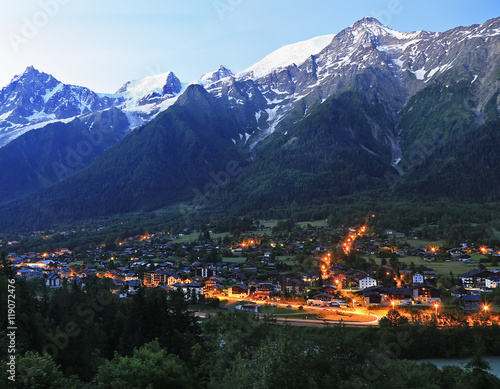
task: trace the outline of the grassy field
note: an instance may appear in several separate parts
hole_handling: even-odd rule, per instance
[[[493,232],[495,237],[498,239],[500,239],[500,231],[499,231],[492,227],[489,228],[491,228]]]
[[[191,233],[179,238],[173,242],[182,243],[189,243],[197,241],[199,236],[199,233]],[[210,234],[210,236],[213,241],[217,241],[219,238],[223,239],[224,237],[229,236],[232,240],[232,236],[229,232],[225,232],[223,233],[216,233]],[[268,230],[264,230],[266,231],[250,231],[247,233],[242,234],[244,235],[252,234],[255,235],[271,235],[272,231]],[[266,225],[266,223],[263,224]]]
[[[194,241],[198,241],[199,233],[192,233],[187,235],[186,235],[174,241],[174,242],[179,243],[189,243]],[[211,239],[214,240],[218,240],[219,238],[223,239],[226,236],[231,235],[227,232],[223,233],[220,233],[210,234]]]
[[[292,309],[278,307],[268,306],[261,306],[259,309],[259,313],[270,314],[290,314],[296,311],[292,311]]]
[[[278,220],[272,220],[268,221],[261,221],[260,223],[266,227],[272,228],[276,226],[278,224]]]
[[[409,266],[412,262],[417,266],[423,265],[434,270],[439,274],[443,274],[447,275],[451,272],[456,275],[462,274],[479,267],[479,261],[463,262],[456,262],[454,261],[450,262],[434,261],[430,262],[424,261],[421,257],[415,256],[406,256],[404,257],[399,257],[398,259],[400,263],[404,263]],[[381,263],[381,259],[374,255],[369,256],[375,259],[375,261],[379,266]]]
[[[328,224],[328,222],[323,219],[321,220],[308,221],[296,223],[302,227],[308,226],[307,225],[309,224],[314,227],[319,227],[324,226]],[[266,227],[272,228],[276,226],[280,220],[272,220],[268,221],[261,221],[261,224],[265,226]]]
[[[272,231],[270,230],[265,230],[263,231],[251,231],[247,234],[253,234],[254,236],[259,235],[272,235]]]
[[[453,261],[449,262],[435,261],[429,262],[425,261],[420,257],[413,257],[409,256],[398,259],[400,262],[405,263],[409,266],[413,261],[416,266],[423,265],[430,268],[434,270],[440,274],[448,274],[452,272],[456,275],[468,272],[469,271],[478,267],[479,262],[457,262]]]
[[[427,247],[427,248],[431,246],[440,247],[444,245],[444,241],[442,240],[435,241],[420,239],[413,239],[407,238],[409,239],[399,240],[406,242],[410,245],[415,248],[422,247],[420,246]]]
[[[236,257],[224,257],[220,260],[223,262],[232,263],[242,263],[246,262],[247,257],[243,256],[242,257],[238,256],[234,256]],[[273,262],[275,263],[278,262],[284,262],[291,265],[293,264],[293,257],[289,256],[276,256]],[[258,262],[261,260],[259,259],[256,261]]]
[[[434,270],[439,274],[448,275],[451,271],[455,275],[459,275],[467,272],[474,269],[478,268],[478,263],[472,262],[473,263],[453,262],[427,262],[421,261],[428,264],[426,265]]]
[[[183,243],[189,243],[198,240],[199,233],[194,233],[188,234],[174,241],[176,242]],[[319,227],[327,225],[327,222],[324,220],[317,220],[315,221],[299,222],[298,224],[303,227],[307,226],[309,224],[314,227]],[[278,224],[279,220],[271,220],[269,221],[261,221],[260,224],[266,227],[273,228]],[[210,235],[213,240],[221,239],[227,236],[232,236],[228,231],[223,233],[215,233]],[[259,235],[270,235],[273,231],[267,230],[265,231],[250,231],[244,235],[248,234]]]
[[[311,225],[313,227],[320,227],[328,225],[328,223],[327,221],[323,219],[324,220],[320,220],[301,222],[296,223],[302,227],[307,227],[307,225]]]

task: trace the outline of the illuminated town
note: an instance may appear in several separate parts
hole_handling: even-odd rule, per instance
[[[220,308],[245,310],[260,314],[279,312],[277,319],[287,310],[286,321],[291,324],[308,325],[341,322],[351,325],[377,325],[390,309],[398,309],[412,321],[435,321],[438,325],[448,326],[453,324],[445,313],[447,307],[458,307],[463,313],[462,318],[471,324],[478,319],[495,324],[499,319],[483,296],[493,291],[500,281],[500,270],[487,270],[483,264],[488,257],[495,264],[500,253],[483,245],[478,246],[463,244],[459,247],[444,247],[434,243],[422,245],[418,230],[403,233],[388,230],[378,235],[371,231],[368,217],[363,224],[347,227],[332,227],[325,224],[294,226],[294,231],[285,236],[276,228],[261,226],[260,230],[240,235],[237,239],[221,234],[211,239],[211,230],[201,235],[196,231],[174,234],[169,232],[149,233],[127,238],[110,245],[100,245],[83,253],[76,253],[64,247],[52,252],[9,252],[8,258],[19,276],[27,280],[41,278],[48,288],[57,288],[73,284],[83,286],[88,278],[93,276],[112,280],[110,290],[121,298],[130,298],[141,288],[159,288],[167,292],[178,290],[203,313],[200,303],[219,301]],[[467,270],[450,276],[439,269],[452,264],[457,268]],[[293,318],[294,311],[308,312],[309,324]],[[7,247],[14,245],[9,241]]]

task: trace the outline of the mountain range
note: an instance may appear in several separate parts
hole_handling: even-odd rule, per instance
[[[179,216],[194,216],[202,207],[231,213],[260,212],[286,206],[317,207],[351,196],[388,196],[478,202],[499,200],[498,163],[500,95],[500,18],[443,32],[396,32],[372,18],[364,18],[337,34],[319,37],[280,48],[246,70],[235,74],[223,66],[190,84],[181,82],[172,72],[128,82],[114,94],[97,94],[83,87],[64,85],[48,74],[29,68],[0,91],[0,214],[0,228],[36,228],[50,224],[172,206],[179,208]]]

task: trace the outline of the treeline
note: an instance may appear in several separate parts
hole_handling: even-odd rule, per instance
[[[200,210],[186,220],[175,207],[157,212],[146,212],[115,217],[90,220],[80,225],[74,233],[56,234],[50,239],[44,239],[40,236],[26,238],[8,249],[14,252],[26,252],[30,251],[47,252],[57,248],[65,247],[78,252],[98,247],[103,244],[111,250],[116,243],[130,237],[147,233],[167,232],[171,234],[188,233],[195,230],[204,233],[210,230],[215,233],[227,233],[233,236],[258,229],[262,223],[258,220],[285,219],[289,223],[325,219],[331,226],[349,226],[360,225],[368,221],[371,229],[378,234],[383,234],[387,228],[399,232],[406,232],[418,228],[422,238],[431,240],[442,239],[449,247],[454,247],[463,242],[482,244],[492,247],[500,247],[500,242],[496,233],[500,228],[500,203],[480,204],[464,204],[445,201],[427,202],[382,199],[376,204],[374,199],[353,198],[351,202],[346,200],[336,204],[324,204],[318,207],[310,206],[276,207],[267,211],[252,212],[247,216],[237,217]],[[0,236],[5,241],[18,240],[18,234],[11,233]],[[76,227],[62,225],[59,230],[71,230]]]
[[[181,233],[188,234],[194,231],[202,235],[203,242],[210,241],[209,230],[213,233],[227,233],[233,237],[249,231],[254,231],[260,228],[259,221],[249,217],[229,217],[223,216],[219,217],[200,215],[196,222],[187,223],[183,220],[176,220],[171,213],[163,213],[159,216],[152,212],[132,215],[123,222],[119,222],[120,218],[101,219],[83,224],[77,228],[67,225],[67,229],[75,232],[67,232],[63,226],[57,229],[65,233],[58,233],[48,230],[35,236],[29,236],[14,244],[9,247],[10,252],[22,253],[31,251],[40,252],[51,252],[63,247],[80,254],[86,250],[93,249],[104,245],[106,250],[119,250],[117,243],[129,238],[149,233],[164,233],[172,235],[176,235]],[[0,239],[11,240],[17,240],[20,234],[4,234]],[[168,238],[157,238],[157,243],[166,242]],[[45,238],[49,233],[51,238]]]

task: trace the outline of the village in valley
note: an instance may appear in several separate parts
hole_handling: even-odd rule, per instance
[[[257,223],[255,231],[233,234],[212,232],[209,224],[198,230],[185,229],[181,234],[165,231],[134,236],[78,253],[64,247],[50,252],[7,252],[7,258],[19,277],[50,290],[71,285],[83,286],[91,276],[109,280],[109,289],[120,298],[127,298],[137,293],[140,288],[161,288],[167,293],[176,290],[182,291],[200,317],[216,310],[241,310],[286,319],[288,323],[303,325],[303,321],[330,323],[340,322],[353,325],[378,325],[380,319],[391,309],[399,310],[415,320],[435,320],[449,310],[486,315],[490,322],[498,320],[495,310],[499,295],[500,273],[498,262],[500,250],[472,242],[462,242],[456,247],[446,247],[444,241],[424,239],[420,230],[406,231],[374,231],[367,219],[356,225],[332,227],[324,221],[296,223],[289,221]],[[6,248],[14,246],[18,242],[9,242]],[[426,313],[415,316],[415,312]]]

